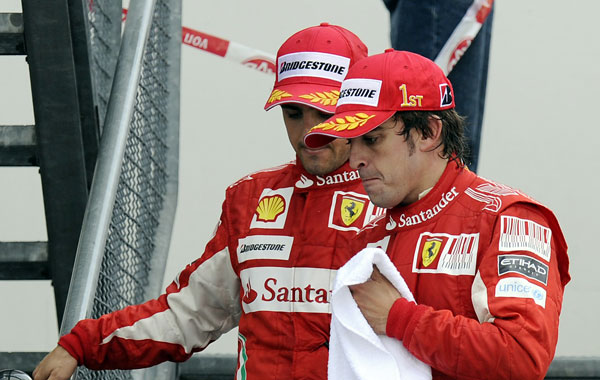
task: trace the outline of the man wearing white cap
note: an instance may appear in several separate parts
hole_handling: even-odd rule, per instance
[[[317,147],[336,139],[348,140],[351,146],[350,165],[358,170],[369,197],[377,205],[388,209],[386,215],[369,223],[358,235],[352,251],[357,252],[368,243],[384,249],[406,282],[417,302],[408,302],[377,270],[369,281],[351,288],[355,300],[367,320],[376,333],[399,339],[414,356],[432,367],[433,379],[542,379],[553,358],[558,337],[558,325],[564,289],[569,280],[567,246],[557,220],[550,210],[517,190],[479,177],[464,166],[463,119],[455,112],[452,85],[433,62],[417,54],[391,50],[363,59],[352,67],[342,85],[335,115],[312,129],[305,138],[306,146]]]
[[[248,175],[229,187],[215,234],[198,260],[187,266],[159,298],[106,315],[97,320],[83,320],[59,340],[59,346],[42,361],[34,373],[35,379],[67,379],[79,364],[95,369],[148,367],[166,360],[184,361],[232,328],[239,326],[237,379],[326,379],[330,315],[330,290],[336,271],[348,258],[334,255],[335,246],[351,239],[359,229],[384,212],[369,201],[356,170],[352,170],[347,163],[350,146],[343,141],[336,141],[316,149],[306,148],[302,137],[311,128],[332,114],[338,99],[340,86],[351,64],[367,55],[367,49],[357,36],[338,26],[322,24],[298,32],[285,41],[278,52],[276,82],[265,108],[281,105],[284,121],[297,161]]]

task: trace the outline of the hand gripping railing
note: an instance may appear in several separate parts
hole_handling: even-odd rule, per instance
[[[181,0],[137,0],[131,2],[125,27],[106,115],[95,172],[83,223],[60,335],[67,333],[81,319],[98,317],[102,314],[158,296],[161,287],[175,209],[177,189],[179,102],[179,75],[181,35]],[[152,371],[122,372],[112,376],[110,370],[91,375],[87,369],[79,369],[73,378],[168,378],[174,376],[173,366]]]

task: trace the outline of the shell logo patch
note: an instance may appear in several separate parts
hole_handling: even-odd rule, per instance
[[[335,121],[331,121],[326,123],[322,123],[312,128],[310,132],[320,129],[324,131],[331,130],[337,131],[352,130],[364,126],[367,121],[376,115],[370,115],[363,113],[357,113],[353,116],[347,116],[344,118],[336,118]]]
[[[269,229],[283,229],[285,225],[294,187],[289,187],[285,188],[275,189],[264,188],[257,202],[257,206],[250,224],[250,229],[256,228]]]
[[[437,257],[441,247],[442,247],[443,239],[437,238],[430,238],[425,241],[422,252],[422,263],[424,267],[428,267]]]
[[[281,195],[274,195],[265,197],[260,201],[258,206],[256,210],[257,219],[258,221],[269,222],[274,221],[277,217],[283,213],[286,207],[286,203]]]
[[[344,196],[341,203],[341,217],[343,222],[346,226],[350,226],[353,222],[357,220],[360,215],[361,215],[364,208],[365,200],[347,196]]]
[[[329,91],[311,93],[309,94],[301,95],[298,97],[305,99],[310,100],[311,103],[318,103],[325,106],[329,105],[333,106],[337,104],[339,98],[340,92],[336,90]]]

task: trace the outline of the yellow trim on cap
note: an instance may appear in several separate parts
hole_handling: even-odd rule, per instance
[[[282,90],[276,89],[274,89],[271,94],[269,98],[267,103],[271,103],[275,101],[278,101],[285,97],[293,97],[293,95]]]
[[[364,126],[367,121],[376,115],[368,115],[364,113],[358,113],[353,116],[347,116],[344,118],[337,118],[333,121],[328,122],[319,124],[312,128],[310,132],[320,129],[324,131],[333,129],[335,131],[353,130],[353,129]]]
[[[310,100],[311,103],[319,103],[325,106],[331,105],[333,106],[337,104],[339,98],[340,92],[336,90],[333,90],[329,92],[330,91],[317,92],[298,96],[304,99]]]

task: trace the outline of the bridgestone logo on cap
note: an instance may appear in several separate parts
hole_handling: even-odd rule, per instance
[[[342,82],[347,73],[350,61],[347,57],[325,53],[313,52],[303,52],[284,55],[278,58],[278,79],[281,80],[292,77],[303,76],[318,77],[332,80]]]
[[[359,104],[377,107],[382,84],[382,80],[368,79],[364,79],[348,79],[343,82],[340,91],[340,97],[338,101],[338,106],[346,104]]]

